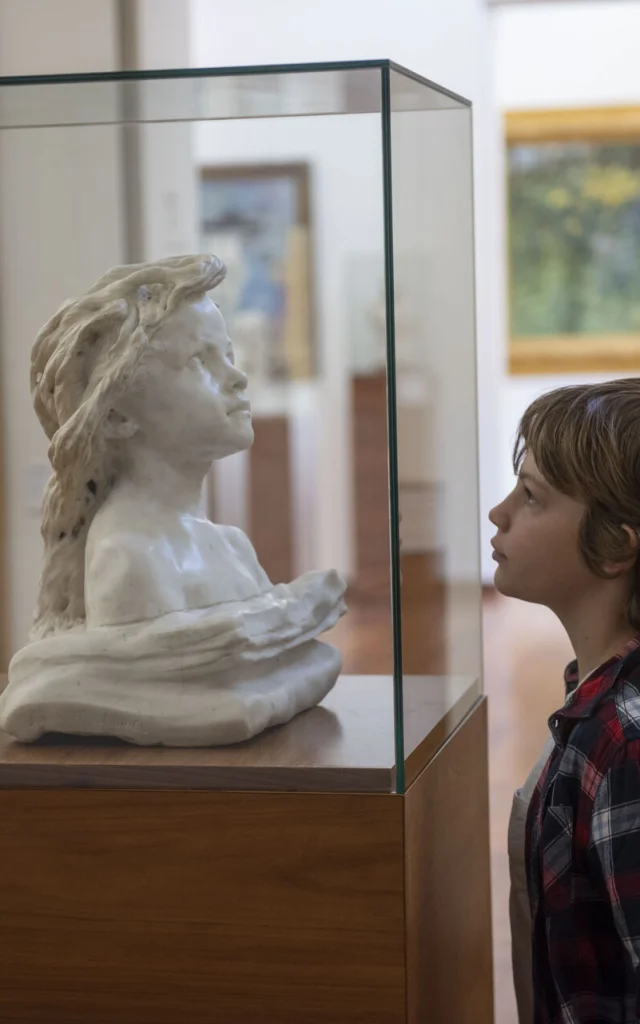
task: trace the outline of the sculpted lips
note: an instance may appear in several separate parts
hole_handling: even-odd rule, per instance
[[[249,413],[251,412],[251,406],[249,400],[243,400],[238,402],[230,409],[229,414],[230,415],[240,412]]]

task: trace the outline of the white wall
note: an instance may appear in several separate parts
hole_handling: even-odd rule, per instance
[[[111,70],[117,66],[117,18],[114,0],[37,0],[3,0],[0,4],[0,74],[4,76],[16,75],[78,73],[100,70]]]
[[[640,3],[635,0],[607,0],[603,2],[532,3],[517,7],[500,7],[492,12],[495,36],[495,93],[498,104],[504,109],[558,107],[580,105],[598,105],[636,102],[640,97],[640,69],[638,61],[638,44],[640,40]]]
[[[42,557],[39,504],[48,469],[46,438],[33,412],[29,391],[30,349],[38,329],[66,297],[85,288],[107,268],[127,258],[124,216],[123,137],[119,127],[22,130],[0,133],[0,442],[3,446],[7,532],[8,579],[0,581],[9,593],[9,654],[25,642],[35,604]],[[19,75],[111,71],[122,66],[118,0],[0,0],[0,75]],[[188,251],[195,243],[183,225],[194,222],[190,195],[184,184],[186,168],[191,176],[192,159],[187,147],[176,146],[168,154],[160,126],[151,143],[143,138],[138,154],[143,176],[153,180],[154,190],[141,188],[145,204],[142,211],[142,247],[152,245],[158,255],[178,249]],[[135,26],[127,53],[131,66],[154,67],[187,65],[187,0],[127,0],[126,12]],[[175,207],[176,180],[185,210]]]
[[[8,588],[10,652],[24,642],[31,622],[41,565],[40,496],[48,474],[47,441],[33,411],[29,390],[30,349],[38,329],[68,295],[87,286],[109,265],[120,260],[122,253],[121,197],[114,192],[118,183],[119,140],[115,129],[69,129],[20,130],[3,133],[0,139],[0,388],[4,458],[9,580],[0,582]],[[117,27],[113,0],[4,0],[0,5],[0,75],[76,72],[117,67]],[[83,223],[98,228],[90,239],[74,230],[74,225]],[[85,188],[89,175],[92,179],[92,193]]]
[[[192,0],[192,63],[196,66],[230,66],[246,64],[290,63],[387,57],[473,100],[475,111],[475,184],[476,206],[477,305],[479,357],[480,430],[483,440],[481,456],[481,504],[484,515],[500,493],[499,464],[495,456],[499,446],[500,418],[494,383],[500,372],[500,352],[495,343],[501,307],[500,284],[493,270],[500,253],[500,234],[496,219],[499,194],[495,163],[499,130],[491,99],[490,44],[489,13],[484,0],[396,0],[393,7],[385,0],[330,0],[313,4],[290,0],[246,0],[223,8],[206,0]],[[491,526],[483,523],[482,547],[485,578],[492,578],[489,542]]]
[[[640,0],[608,0],[604,2],[534,3],[492,10],[494,58],[494,93],[500,111],[537,108],[640,104],[640,65],[637,54],[640,37]],[[512,488],[513,475],[509,455],[519,418],[530,401],[542,392],[567,384],[607,379],[607,375],[595,374],[579,376],[510,377],[502,370],[503,412],[500,436],[500,473],[503,492]],[[499,323],[499,347],[506,361],[507,325],[504,312]],[[501,278],[506,279],[506,249],[503,241],[498,268]],[[501,217],[507,200],[504,191],[505,176],[503,172],[498,178],[503,192],[499,208]]]

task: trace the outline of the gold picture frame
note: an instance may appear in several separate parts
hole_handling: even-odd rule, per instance
[[[535,154],[535,147],[561,143],[591,143],[600,146],[637,146],[640,154],[640,106],[620,106],[615,107],[518,111],[505,114],[505,135],[507,150],[508,197],[509,327],[509,373],[517,375],[592,372],[626,372],[640,371],[640,328],[631,330],[593,331],[586,333],[570,333],[548,331],[544,333],[519,333],[514,326],[514,258],[512,242],[512,199],[511,150],[519,146]],[[640,276],[636,285],[640,296]]]

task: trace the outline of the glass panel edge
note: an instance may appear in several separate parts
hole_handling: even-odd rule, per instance
[[[393,680],[395,772],[396,792],[402,794],[405,790],[404,709],[403,681],[400,573],[398,470],[396,401],[394,288],[394,261],[392,177],[391,98],[390,62],[381,71],[381,98],[384,226],[386,330],[388,453],[391,573],[391,606],[393,637]]]
[[[387,69],[421,84],[439,94],[447,97],[467,108],[471,108],[472,101],[437,83],[393,61],[385,62]]]
[[[157,69],[147,70],[123,70],[104,72],[90,72],[71,74],[55,74],[28,76],[0,76],[0,86],[63,84],[182,79],[193,78],[247,76],[251,75],[309,73],[390,68],[391,63],[387,58],[356,61],[315,62],[294,64],[254,65],[221,67]]]

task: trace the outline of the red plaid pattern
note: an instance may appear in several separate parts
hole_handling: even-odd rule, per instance
[[[591,676],[548,721],[556,745],[531,800],[527,822],[526,857],[533,932],[534,1024],[637,1024],[640,1020],[640,636]],[[569,695],[577,686],[577,664],[573,661],[564,674]]]

